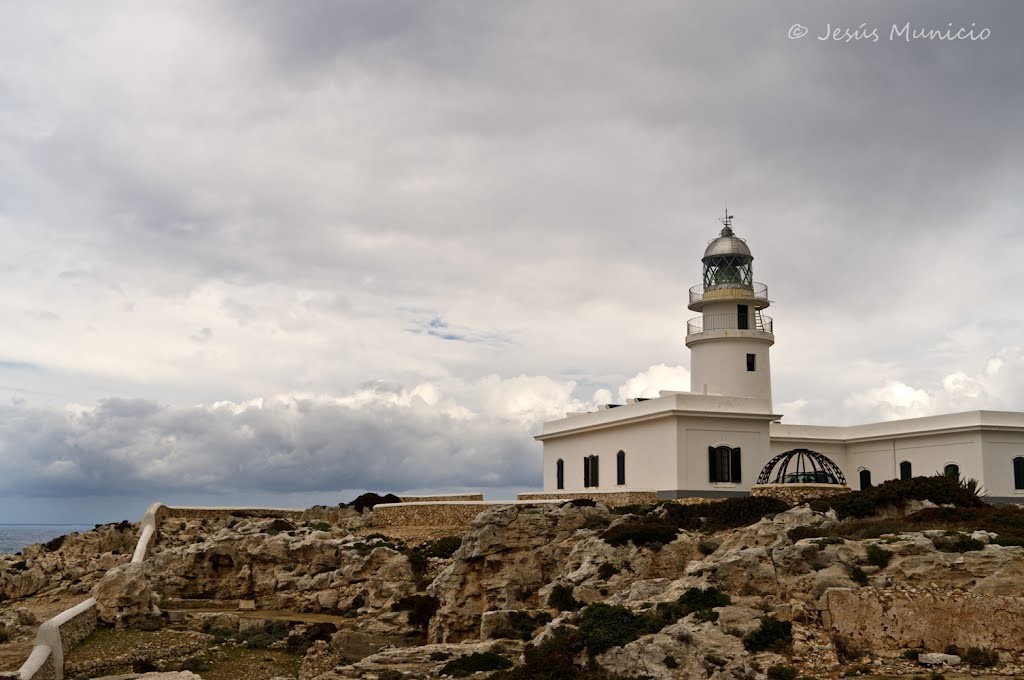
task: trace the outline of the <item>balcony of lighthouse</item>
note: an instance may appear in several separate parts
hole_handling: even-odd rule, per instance
[[[690,319],[687,323],[686,345],[700,340],[725,337],[753,337],[774,341],[773,330],[773,319],[756,310],[743,319],[737,313],[721,314],[708,314]]]
[[[742,302],[747,301],[754,309],[762,309],[768,307],[770,303],[766,285],[759,282],[745,284],[738,282],[727,282],[708,285],[700,284],[692,287],[689,291],[689,303],[688,308],[693,311],[701,311],[706,304],[716,302]]]

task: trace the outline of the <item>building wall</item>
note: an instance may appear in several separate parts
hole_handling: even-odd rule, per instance
[[[1014,489],[1013,458],[1024,455],[1024,432],[988,431],[982,434],[983,477],[977,477],[983,484],[990,497],[1014,503],[1024,503],[1024,489]]]
[[[676,431],[673,418],[667,417],[654,420],[620,424],[615,426],[544,441],[544,492],[551,493],[558,491],[556,481],[556,461],[561,458],[565,463],[565,491],[616,490],[625,488],[655,490],[664,487],[676,478]],[[599,486],[588,489],[584,488],[583,459],[590,455],[599,455]],[[626,452],[626,485],[620,487],[617,483],[616,453],[620,450]]]
[[[735,337],[717,337],[712,340],[694,342],[690,347],[691,355],[691,391],[701,393],[705,384],[709,393],[762,398],[771,401],[771,384],[769,351],[770,343],[762,339],[740,336],[746,331],[730,331]],[[756,369],[753,373],[746,370],[746,357],[748,353],[756,355]]]
[[[768,420],[748,418],[717,418],[679,417],[676,423],[679,433],[679,470],[675,489],[697,492],[703,491],[725,493],[748,492],[761,469],[771,457]],[[709,473],[708,446],[720,446],[741,447],[741,479],[739,483],[711,483]]]

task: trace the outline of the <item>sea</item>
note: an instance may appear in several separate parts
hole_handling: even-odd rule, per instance
[[[67,524],[0,524],[0,554],[11,554],[19,552],[30,545],[47,541],[56,537],[76,531],[80,532],[93,529],[95,525]]]

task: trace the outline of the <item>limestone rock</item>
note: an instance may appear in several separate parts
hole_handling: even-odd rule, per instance
[[[471,524],[452,563],[443,570],[428,588],[428,592],[439,599],[440,607],[430,626],[429,639],[435,642],[452,642],[479,637],[482,613],[489,610],[536,608],[547,605],[541,601],[540,590],[555,578],[578,542],[594,536],[594,531],[585,528],[589,520],[607,520],[611,513],[604,507],[575,507],[567,504],[563,506],[504,506],[484,511]],[[579,557],[579,569],[585,560]],[[603,549],[592,543],[595,550]]]
[[[956,655],[940,653],[925,653],[919,655],[918,661],[921,665],[928,666],[939,666],[944,665],[955,666],[961,664],[961,657]]]
[[[93,591],[93,596],[97,602],[96,608],[98,617],[104,622],[118,625],[137,617],[146,617],[159,612],[157,606],[159,599],[150,588],[142,563],[130,563],[112,569],[96,585]]]
[[[685,620],[664,628],[660,633],[645,636],[626,645],[606,651],[597,657],[598,664],[609,672],[626,676],[645,675],[658,680],[702,680],[714,673],[722,673],[711,677],[727,678],[736,677],[755,677],[753,669],[739,639],[724,633],[714,624],[696,624]]]

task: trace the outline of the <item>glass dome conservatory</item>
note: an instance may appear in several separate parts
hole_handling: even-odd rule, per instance
[[[846,480],[841,470],[833,461],[823,454],[807,449],[794,449],[778,455],[769,461],[762,470],[757,480],[757,485],[774,484],[813,484],[846,485]]]

